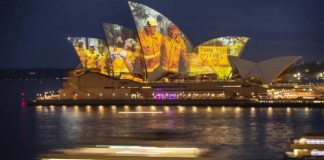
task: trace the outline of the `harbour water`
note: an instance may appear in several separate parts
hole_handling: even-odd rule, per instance
[[[38,91],[57,90],[62,82],[54,80],[40,83],[39,81],[0,81],[2,102],[0,116],[2,149],[0,159],[34,159],[40,156],[45,155],[56,149],[77,148],[92,145],[135,145],[161,147],[161,146],[202,148],[209,151],[196,159],[244,159],[248,160],[255,159],[282,159],[287,148],[289,138],[298,137],[310,132],[324,132],[324,108],[317,108],[307,107],[299,108],[291,106],[280,108],[271,107],[261,108],[253,107],[245,108],[238,106],[229,107],[183,106],[87,106],[83,107],[77,106],[21,106],[22,94],[26,96],[35,95]]]

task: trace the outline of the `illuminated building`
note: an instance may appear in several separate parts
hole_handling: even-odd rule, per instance
[[[75,70],[71,71],[66,81],[63,85],[60,91],[60,99],[176,99],[214,99],[237,98],[255,98],[262,94],[267,94],[267,89],[261,85],[245,81],[250,77],[258,77],[263,83],[268,84],[300,57],[285,57],[257,63],[239,59],[249,38],[237,36],[229,36],[217,38],[207,41],[197,46],[192,46],[187,36],[172,22],[167,18],[158,12],[144,5],[132,2],[128,2],[134,18],[137,30],[133,31],[125,27],[116,24],[104,23],[103,25],[107,41],[94,38],[80,37],[69,37],[68,39],[72,44],[80,59],[80,64]],[[242,76],[242,80],[235,80],[231,78],[233,70],[232,65],[237,69]],[[268,73],[263,66],[267,66],[269,68],[268,64],[280,66],[276,68],[271,68]]]
[[[63,85],[60,94],[61,99],[71,99],[75,93],[78,93],[77,99],[219,99],[240,97],[246,97],[251,98],[253,95],[249,93],[263,93],[267,91],[263,87],[246,82],[240,81],[232,81],[202,80],[199,81],[195,80],[183,80],[179,79],[166,82],[152,82],[144,83],[128,80],[114,79],[98,73],[93,73],[89,72],[79,76],[70,76],[67,81]]]

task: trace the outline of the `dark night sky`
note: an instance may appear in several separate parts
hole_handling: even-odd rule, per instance
[[[135,0],[138,2],[150,6],[163,14],[178,25],[195,45],[216,37],[233,35],[250,37],[251,38],[241,57],[257,61],[277,56],[292,55],[302,55],[304,61],[324,61],[324,4],[321,0],[207,0]],[[0,68],[71,68],[76,66],[79,61],[70,43],[66,40],[66,36],[87,36],[105,39],[102,23],[106,22],[120,24],[135,29],[131,13],[126,0],[1,0],[0,5]]]

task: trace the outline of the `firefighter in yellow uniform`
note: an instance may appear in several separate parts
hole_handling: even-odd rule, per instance
[[[118,73],[129,73],[133,72],[133,66],[132,62],[135,60],[135,56],[133,52],[134,52],[132,48],[133,47],[131,43],[133,43],[134,42],[129,42],[127,41],[131,39],[127,39],[125,43],[124,48],[114,48],[114,56],[113,61],[114,71]]]
[[[96,63],[95,65],[97,55],[95,51],[95,47],[94,46],[90,46],[90,47],[87,54],[87,61],[86,65],[87,63],[86,67],[89,69],[91,69],[95,68]]]
[[[149,17],[146,21],[144,28],[139,31],[139,38],[141,42],[142,50],[143,48],[144,60],[145,58],[147,72],[152,72],[159,67],[160,63],[161,51],[160,53],[161,48],[161,44],[162,34],[161,34],[157,32],[157,28],[158,24],[155,18]]]
[[[132,62],[133,68],[133,73],[138,74],[144,74],[144,63],[142,53],[141,47],[139,43],[137,42],[140,40],[134,41],[136,40],[132,39],[133,41],[132,50],[131,48],[132,54],[132,58],[130,58]]]
[[[105,51],[105,47],[103,45],[99,45],[98,48],[98,69],[100,69],[100,73],[107,75],[108,74],[107,69],[107,62],[108,56],[109,56],[107,51]]]
[[[76,47],[75,45],[75,50],[77,53],[80,59],[81,63],[83,67],[86,67],[87,53],[87,52],[83,45],[85,43],[81,40],[80,39],[77,43]]]
[[[112,60],[112,64],[114,73],[114,76],[119,76],[121,72],[128,72],[127,67],[125,65],[124,59],[122,58],[121,53],[123,49],[122,48],[114,47],[110,50]]]
[[[130,38],[126,40],[125,39],[125,43],[123,52],[120,53],[122,54],[120,54],[124,60],[126,66],[129,72],[133,72],[134,69],[134,65],[133,67],[136,57],[135,58],[136,54],[135,56],[136,46],[136,41],[134,39]]]
[[[183,61],[185,69],[189,68],[188,67],[188,59],[186,53],[186,46],[183,39],[182,38],[179,34],[179,30],[177,26],[171,23],[168,27],[168,35],[165,35],[162,40],[161,45],[161,53],[162,59],[161,57],[162,68],[163,70],[168,72],[179,73],[179,69],[180,57]]]

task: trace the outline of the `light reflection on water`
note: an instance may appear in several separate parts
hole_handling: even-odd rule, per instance
[[[87,113],[91,113],[92,109],[91,110],[91,106],[87,105],[89,106],[86,106],[86,111]]]
[[[137,106],[136,109],[137,112],[142,112],[143,111],[142,106]]]
[[[98,114],[102,116],[103,115],[105,114],[105,110],[104,106],[100,105],[99,107],[98,105]]]
[[[78,113],[79,111],[79,106],[74,106],[74,113]]]
[[[67,106],[63,105],[62,107],[62,111],[66,111]]]
[[[170,110],[169,106],[164,106],[164,112],[166,112],[166,113],[170,111]]]
[[[226,108],[223,106],[222,108],[221,106],[221,111],[225,113],[226,112]]]
[[[268,107],[267,114],[268,118],[272,118],[273,112],[273,111],[272,107]]]
[[[112,107],[111,105],[111,110],[113,114],[116,114],[117,110],[117,107],[113,105]]]
[[[42,146],[52,148],[60,146],[61,141],[72,146],[77,145],[114,144],[119,143],[123,144],[136,143],[147,143],[153,141],[155,145],[161,143],[165,145],[180,144],[186,146],[201,146],[210,150],[208,157],[216,157],[220,159],[248,159],[263,158],[269,156],[269,159],[280,159],[286,149],[288,139],[294,136],[300,136],[306,133],[314,131],[320,131],[324,129],[323,120],[323,109],[315,108],[293,108],[289,107],[283,108],[232,107],[168,106],[85,106],[64,106],[60,107],[56,106],[38,106],[28,109],[35,110],[37,122],[36,124],[37,132],[37,137]],[[120,114],[119,111],[124,112],[145,112],[145,114]],[[155,114],[152,112],[162,112],[162,114]]]
[[[286,112],[287,116],[290,116],[291,112],[291,108],[289,107],[287,107]]]
[[[197,112],[197,107],[196,106],[192,106],[192,111],[193,113]]]
[[[209,105],[206,110],[207,110],[207,113],[211,113],[212,111],[212,109]]]

